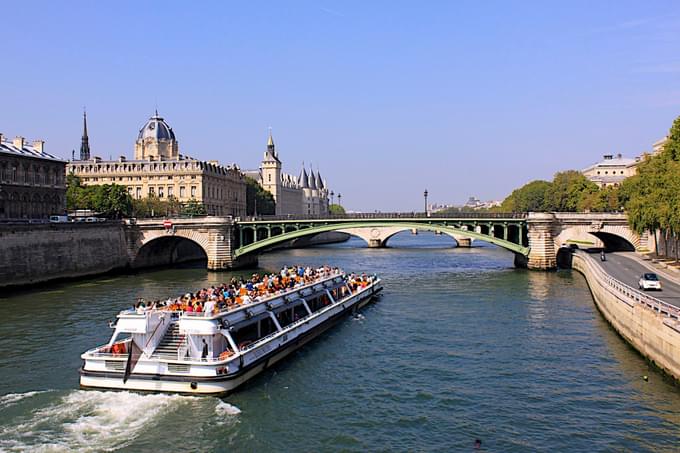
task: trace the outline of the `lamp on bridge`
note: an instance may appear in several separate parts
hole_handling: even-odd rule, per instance
[[[426,188],[424,192],[425,210],[424,210],[426,217],[428,212],[428,207],[427,202],[428,192]]]
[[[338,193],[338,205],[341,206],[341,200],[342,196],[341,193]]]
[[[331,198],[331,204],[334,204],[334,195],[335,195],[334,191],[331,190],[330,194]]]

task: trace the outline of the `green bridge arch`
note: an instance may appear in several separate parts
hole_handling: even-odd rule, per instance
[[[415,220],[403,221],[387,220],[375,221],[351,221],[315,224],[309,224],[305,222],[264,222],[256,221],[239,223],[238,227],[242,233],[246,229],[252,229],[254,242],[243,245],[241,240],[238,248],[232,252],[235,258],[265,249],[284,242],[303,237],[310,236],[325,232],[362,228],[399,227],[406,229],[418,229],[465,236],[491,243],[520,255],[529,256],[529,247],[523,245],[523,231],[525,223],[512,219],[511,224],[518,228],[518,243],[505,239],[482,233],[472,230],[468,230],[449,225],[429,221],[427,222]],[[257,233],[258,229],[267,229],[269,236],[263,239],[257,240]],[[275,228],[281,229],[281,234],[271,235],[271,230]],[[496,218],[490,222],[482,222],[486,224],[500,224]],[[290,228],[296,228],[292,231],[285,231]],[[493,232],[493,226],[488,231]]]

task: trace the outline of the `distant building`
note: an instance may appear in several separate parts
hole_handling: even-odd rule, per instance
[[[267,191],[271,193],[276,204],[276,215],[297,215],[301,214],[310,215],[327,215],[329,211],[329,191],[325,182],[317,170],[316,174],[312,169],[308,174],[303,165],[299,178],[282,172],[282,163],[280,159],[270,131],[264,157],[258,170],[245,171],[245,174],[253,178]]]
[[[222,166],[216,161],[203,161],[179,154],[179,146],[172,128],[156,113],[140,129],[135,146],[135,160],[127,160],[123,155],[117,160],[105,161],[98,157],[90,157],[89,141],[87,135],[87,122],[84,116],[83,133],[80,156],[80,160],[68,162],[67,171],[78,176],[84,185],[118,184],[125,186],[132,197],[138,199],[155,196],[162,200],[167,200],[172,197],[183,203],[195,200],[203,204],[209,215],[222,215],[241,216],[246,214],[246,187],[243,173],[235,166]]]
[[[44,151],[44,142],[40,140],[28,144],[23,137],[17,137],[12,141],[5,140],[4,136],[0,133],[0,219],[44,219],[53,214],[64,214],[66,206],[66,200],[65,171],[66,161]]]
[[[657,155],[662,152],[666,143],[668,139],[668,136],[665,137],[653,143],[652,147],[653,151],[652,150],[652,155]]]
[[[596,184],[600,187],[619,186],[623,180],[637,173],[637,167],[641,161],[641,158],[626,158],[619,154],[617,156],[609,155],[604,155],[603,160],[582,170],[581,173],[588,179]]]

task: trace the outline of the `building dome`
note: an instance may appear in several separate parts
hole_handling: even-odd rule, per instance
[[[175,140],[175,136],[171,127],[167,124],[163,118],[159,116],[157,110],[154,116],[151,117],[140,130],[138,136],[138,140],[143,140],[149,138],[160,140]]]

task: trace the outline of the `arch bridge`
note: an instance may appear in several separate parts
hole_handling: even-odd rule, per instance
[[[289,218],[282,216],[238,221],[236,244],[233,252],[236,257],[257,252],[296,239],[333,231],[346,233],[362,238],[371,248],[384,247],[389,238],[400,232],[410,230],[427,230],[451,236],[460,244],[469,245],[472,239],[483,240],[524,256],[529,254],[526,218],[525,214],[483,214],[471,213],[467,215],[442,217],[413,214],[379,214],[352,214],[339,217],[317,218]]]
[[[473,239],[492,243],[514,253],[515,265],[535,269],[551,269],[557,266],[557,252],[561,245],[570,243],[586,247],[602,247],[612,250],[638,250],[651,249],[646,234],[641,237],[628,228],[626,214],[616,213],[534,213],[522,214],[478,213],[474,212],[447,216],[406,213],[383,214],[359,214],[321,218],[298,216],[274,216],[245,219],[226,217],[206,217],[167,219],[128,220],[125,227],[128,261],[132,267],[144,267],[162,264],[170,264],[190,259],[200,258],[207,259],[207,267],[213,270],[228,269],[255,265],[259,253],[294,240],[332,231],[344,232],[363,238],[370,247],[383,247],[393,235],[406,230],[428,230],[452,236],[461,246],[469,245]]]

